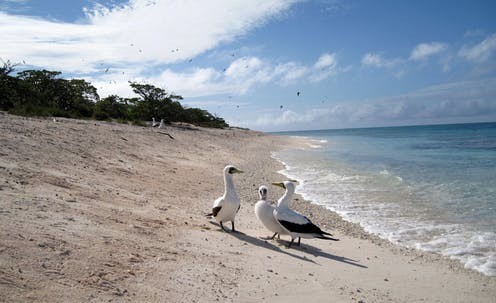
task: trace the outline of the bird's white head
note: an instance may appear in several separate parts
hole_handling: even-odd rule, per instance
[[[224,174],[229,174],[231,175],[237,173],[243,173],[243,171],[239,170],[239,169],[232,165],[227,165],[224,169]]]
[[[295,180],[286,180],[288,181],[280,182],[275,182],[271,184],[285,189],[288,191],[294,192],[295,188],[295,185],[299,182]]]
[[[285,192],[283,196],[278,200],[278,207],[282,207],[286,206],[286,208],[289,202],[290,202],[295,190],[295,184],[298,182],[294,180],[287,180],[289,181],[271,183],[273,184],[273,185],[284,188]]]
[[[296,185],[297,183],[298,185],[298,181],[294,180],[286,180],[288,181],[280,182],[275,182],[271,184],[277,186],[284,188],[285,189],[294,189]]]
[[[260,186],[258,190],[259,194],[260,200],[265,200],[267,199],[268,189],[265,185],[261,185],[263,186]]]

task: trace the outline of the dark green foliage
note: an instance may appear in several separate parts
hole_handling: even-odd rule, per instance
[[[99,100],[96,88],[84,80],[76,79],[68,80],[57,78],[61,72],[56,72],[44,70],[26,70],[17,74],[17,78],[9,75],[1,74],[0,87],[0,102],[2,110],[7,110],[11,113],[20,115],[37,116],[56,116],[71,117],[75,118],[80,117],[91,117],[93,113],[95,102]]]
[[[112,119],[125,120],[129,119],[130,111],[129,106],[126,101],[115,95],[112,95],[100,100],[95,103],[94,118],[98,120],[105,120]]]
[[[206,127],[223,128],[228,126],[224,119],[217,117],[209,113],[208,111],[197,108],[186,108],[182,114],[182,121]]]
[[[187,122],[201,126],[222,128],[229,126],[223,119],[212,115],[208,111],[196,108],[184,108],[179,101],[183,99],[181,96],[168,93],[163,89],[147,84],[142,84],[130,81],[130,86],[139,97],[135,98],[124,98],[114,95],[109,96],[100,100],[97,89],[88,82],[81,79],[74,79],[68,80],[60,78],[60,72],[44,70],[25,70],[20,72],[15,76],[11,76],[16,65],[7,60],[0,68],[0,109],[13,114],[28,116],[58,116],[76,118],[88,118],[92,117],[98,120],[109,120],[114,119],[122,123],[129,121],[135,125],[145,126],[144,121],[151,121],[153,116],[158,122],[162,119],[169,122]]]
[[[180,117],[181,113],[184,109],[178,100],[182,100],[181,96],[169,94],[164,90],[148,84],[141,84],[134,82],[130,82],[130,85],[135,93],[141,97],[141,98],[134,100],[136,114],[136,118],[147,121],[152,120],[153,116],[157,119],[163,119],[167,121],[180,121]]]

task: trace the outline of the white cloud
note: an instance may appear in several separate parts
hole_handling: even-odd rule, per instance
[[[349,69],[338,69],[338,63],[335,52],[331,54],[327,53],[321,55],[317,61],[313,66],[312,74],[310,77],[310,81],[314,82],[318,82],[330,77],[334,75],[339,71],[343,72]]]
[[[324,107],[298,111],[294,109],[262,114],[255,119],[243,121],[240,125],[256,129],[272,130],[277,129],[305,129],[329,127],[349,127],[369,125],[394,125],[408,123],[430,123],[438,121],[474,121],[491,120],[496,119],[496,78],[486,80],[458,82],[432,86],[403,95],[375,99],[362,102],[343,102]]]
[[[443,43],[437,42],[432,42],[430,43],[422,43],[417,45],[412,51],[410,57],[411,60],[421,60],[426,59],[426,58],[439,53],[443,51],[447,48],[447,45]]]
[[[184,72],[179,72],[166,68],[155,75],[143,76],[146,66],[138,69],[127,69],[111,68],[103,76],[89,77],[89,81],[97,87],[101,96],[112,94],[123,96],[133,96],[132,91],[129,87],[127,80],[149,83],[173,91],[187,97],[197,97],[224,94],[242,95],[257,85],[262,85],[272,82],[283,86],[300,81],[318,82],[332,76],[341,71],[345,72],[350,68],[340,69],[334,55],[324,54],[311,66],[302,65],[294,62],[281,63],[274,65],[267,61],[257,57],[244,57],[234,60],[228,67],[221,71],[213,68],[197,68],[188,70]],[[332,62],[324,58],[333,58]]]
[[[56,70],[86,78],[98,88],[101,96],[112,94],[127,96],[133,95],[127,81],[136,81],[148,83],[173,90],[185,96],[205,96],[225,93],[234,94],[244,94],[254,86],[271,82],[287,85],[297,81],[321,81],[339,72],[335,53],[324,53],[311,65],[305,65],[295,62],[273,64],[253,56],[238,57],[223,71],[212,68],[192,68],[183,72],[174,71],[169,64],[185,61],[234,39],[261,25],[284,12],[296,1],[271,0],[241,1],[227,1],[215,0],[206,2],[161,0],[154,1],[140,0],[130,0],[126,5],[106,7],[97,3],[93,8],[85,10],[86,18],[78,23],[68,23],[0,12],[0,39],[2,43],[0,58],[18,62],[26,61],[27,66]]]
[[[332,54],[324,53],[326,54],[321,55],[317,61],[314,65],[314,69],[319,70],[317,69],[334,68],[337,64],[336,56],[334,53]]]
[[[384,67],[388,68],[393,67],[399,63],[399,59],[387,59],[383,58],[380,54],[374,53],[368,53],[363,56],[361,61],[362,65],[375,67],[382,68]]]
[[[31,65],[71,72],[95,72],[101,62],[112,65],[122,66],[146,64],[165,64],[188,59],[238,37],[259,26],[285,11],[296,1],[279,0],[229,1],[214,0],[210,1],[130,0],[126,5],[107,8],[101,5],[86,10],[86,19],[77,23],[66,23],[25,16],[19,16],[0,12],[0,40],[2,44],[0,51],[0,57],[18,62],[25,60]]]
[[[496,34],[492,34],[485,39],[479,43],[471,47],[467,46],[462,47],[459,52],[459,56],[463,57],[467,60],[480,63],[486,61],[493,55],[496,50]]]
[[[288,85],[294,82],[303,78],[308,74],[310,69],[306,66],[301,65],[294,62],[288,62],[281,64],[277,65],[274,69],[274,76],[280,76],[279,82],[283,85]]]

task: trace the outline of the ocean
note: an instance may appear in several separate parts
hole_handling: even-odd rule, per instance
[[[489,276],[496,276],[496,123],[473,123],[465,124],[372,128],[286,132],[276,133],[282,135],[305,137],[309,139],[308,148],[290,149],[274,153],[273,157],[286,165],[282,173],[289,178],[298,180],[297,192],[309,201],[326,207],[338,213],[346,220],[359,224],[367,231],[398,244],[444,255],[461,261],[465,266]]]

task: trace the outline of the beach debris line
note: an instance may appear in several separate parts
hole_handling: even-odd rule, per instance
[[[223,173],[225,189],[223,196],[220,197],[213,202],[212,212],[206,215],[208,217],[213,217],[219,222],[222,229],[226,231],[223,225],[223,222],[231,221],[232,227],[232,232],[235,232],[234,220],[236,215],[240,208],[240,201],[237,194],[234,184],[233,179],[233,174],[238,173],[244,173],[233,165],[228,165],[223,169]]]
[[[268,189],[265,185],[259,187],[258,191],[260,199],[255,205],[254,210],[256,216],[265,228],[274,233],[270,239],[274,239],[277,234],[279,240],[281,234],[286,235],[290,235],[276,220],[274,216],[274,211],[276,207],[274,203],[267,201]]]
[[[157,132],[160,134],[166,135],[173,140],[175,139],[171,134],[164,132]]]
[[[332,238],[332,234],[322,231],[319,227],[312,223],[310,219],[288,207],[295,190],[295,181],[289,180],[288,181],[271,183],[274,185],[285,189],[285,193],[283,195],[278,201],[277,206],[274,211],[274,216],[278,223],[288,232],[291,237],[291,241],[288,246],[288,249],[292,245],[295,239],[298,238],[298,245],[300,245],[300,238],[316,238],[337,241],[340,239]]]

